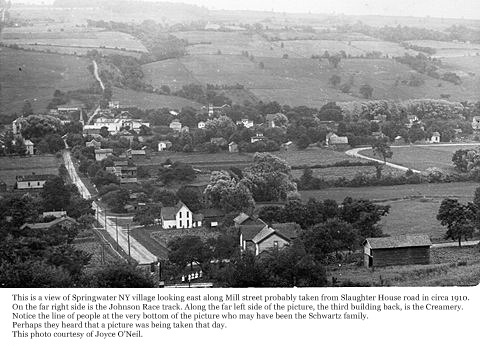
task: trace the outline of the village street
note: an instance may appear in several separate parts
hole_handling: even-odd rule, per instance
[[[125,253],[130,253],[131,257],[140,264],[149,264],[157,261],[157,257],[154,255],[136,240],[132,237],[129,237],[127,233],[127,228],[120,225],[117,226],[115,222],[106,217],[104,208],[95,201],[92,202],[92,207],[96,212],[98,221],[106,230],[113,239],[116,240],[118,235],[118,243]],[[73,164],[70,151],[66,150],[63,152],[65,165],[69,173],[71,179],[78,188],[84,199],[88,199],[92,198],[92,196],[78,175]]]

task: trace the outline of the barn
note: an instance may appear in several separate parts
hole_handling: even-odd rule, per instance
[[[430,264],[430,248],[432,244],[428,235],[424,234],[418,234],[416,235],[404,235],[379,238],[368,238],[363,242],[364,252],[364,265],[367,267],[376,267],[398,265]]]

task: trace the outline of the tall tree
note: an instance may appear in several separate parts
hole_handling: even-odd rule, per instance
[[[372,143],[372,147],[374,154],[379,156],[383,158],[385,164],[386,164],[386,160],[387,158],[391,158],[393,156],[393,152],[391,149],[387,138],[380,138],[376,140]]]
[[[447,239],[457,240],[460,247],[462,238],[466,240],[472,236],[475,228],[474,223],[476,218],[477,210],[475,204],[469,203],[466,205],[459,203],[458,200],[447,198],[442,201],[437,216],[437,220],[439,220],[443,226],[447,226],[447,231],[445,237]]]

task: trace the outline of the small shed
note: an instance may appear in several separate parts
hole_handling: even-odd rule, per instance
[[[237,153],[239,151],[238,146],[238,144],[234,142],[230,142],[232,143],[229,143],[229,152],[232,153]]]
[[[430,140],[430,143],[440,143],[441,137],[440,138],[440,133],[438,132],[433,132]]]
[[[424,234],[416,234],[414,235],[402,235],[389,237],[375,238],[368,238],[363,242],[364,252],[364,265],[367,267],[376,267],[398,265],[430,264],[430,248],[432,244],[428,235]]]

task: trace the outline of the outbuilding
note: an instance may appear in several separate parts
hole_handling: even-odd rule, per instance
[[[368,238],[363,242],[364,252],[364,265],[367,267],[376,267],[398,265],[430,264],[430,248],[432,244],[428,235],[424,234],[416,234],[414,235],[402,235],[389,237],[373,238]]]

